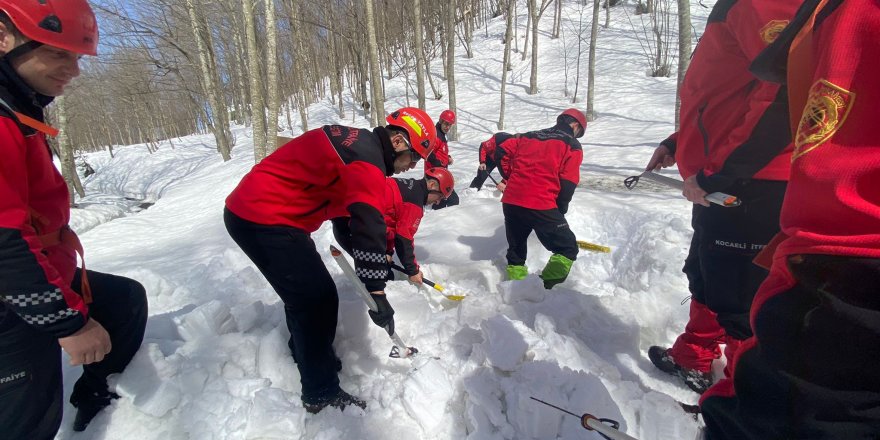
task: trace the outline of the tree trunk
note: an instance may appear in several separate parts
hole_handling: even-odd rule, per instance
[[[425,73],[425,57],[424,52],[423,29],[421,18],[421,0],[412,0],[412,18],[414,26],[414,44],[413,51],[416,57],[416,77],[418,100],[418,108],[424,110],[426,106]]]
[[[692,42],[690,10],[690,5],[689,0],[678,0],[679,41],[678,48],[678,60],[677,85],[675,111],[675,127],[677,132],[680,126],[680,109],[681,105],[680,96],[680,89],[690,62],[690,56],[692,49]]]
[[[249,57],[249,72],[251,96],[251,110],[253,117],[252,135],[253,139],[255,162],[259,163],[267,154],[267,141],[266,137],[264,88],[259,61],[260,57],[256,39],[255,21],[253,8],[260,4],[249,0],[242,0],[243,15],[245,20],[245,28]]]
[[[201,83],[205,94],[208,98],[208,103],[212,117],[206,121],[214,135],[218,150],[225,162],[231,159],[231,142],[232,136],[229,129],[228,112],[224,101],[221,97],[220,82],[210,37],[210,32],[204,27],[204,23],[196,9],[195,0],[185,0],[191,24],[192,31],[197,44],[199,59],[199,67],[201,71]]]
[[[447,39],[447,51],[446,49],[447,61],[446,74],[447,80],[449,109],[455,112],[456,108],[455,78],[454,71],[455,35],[455,28],[456,0],[447,0],[446,31]],[[453,125],[447,134],[448,140],[453,141],[457,140],[457,132],[456,125]]]
[[[537,80],[538,70],[538,29],[539,17],[537,5],[537,0],[530,0],[531,8],[532,36],[532,47],[531,64],[530,81],[529,94],[532,95],[537,94],[538,90]]]
[[[382,79],[380,71],[377,40],[374,15],[373,0],[365,0],[366,10],[366,15],[365,20],[367,25],[368,37],[368,43],[370,75],[371,109],[371,126],[375,126],[380,124],[384,125],[385,115],[384,102],[381,93],[381,83]]]
[[[587,109],[586,115],[588,121],[592,121],[596,119],[597,115],[594,109],[595,68],[595,58],[599,21],[599,11],[600,5],[599,0],[594,0],[593,5],[592,27],[591,31],[590,42],[588,66]]]
[[[69,193],[69,203],[73,207],[75,199],[74,193],[78,194],[80,198],[85,197],[85,193],[82,184],[76,171],[74,153],[74,149],[67,134],[68,130],[68,122],[64,96],[61,96],[55,99],[56,106],[55,111],[59,133],[56,139],[61,167],[62,175],[68,187]]]
[[[552,38],[555,39],[559,38],[561,29],[561,22],[562,8],[563,4],[562,0],[554,0],[556,1],[554,17],[554,22]]]
[[[269,138],[267,144],[272,152],[276,147],[274,139],[278,131],[279,108],[278,75],[277,36],[276,28],[277,28],[275,7],[274,0],[265,0],[266,16],[266,40],[267,38],[266,65],[268,114],[266,134]]]
[[[515,0],[508,0],[504,51],[502,67],[501,94],[500,107],[500,113],[498,123],[498,130],[504,130],[504,119],[506,95],[506,86],[509,68],[511,49],[511,41],[514,31],[513,20],[515,13]]]

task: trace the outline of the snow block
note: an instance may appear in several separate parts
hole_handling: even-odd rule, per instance
[[[497,315],[481,323],[481,329],[484,337],[483,350],[489,363],[496,368],[511,372],[517,369],[519,365],[523,360],[529,347],[520,331],[515,326],[513,322],[503,315]]]
[[[240,305],[232,308],[231,313],[240,332],[247,332],[263,320],[265,305],[260,301],[256,301],[247,305]]]
[[[302,428],[305,423],[306,412],[304,408],[293,403],[289,399],[290,394],[276,388],[269,388],[258,391],[255,395],[245,429],[245,440],[268,440],[272,439],[285,440],[293,440],[302,438]]]
[[[452,399],[454,391],[449,375],[440,362],[427,356],[421,356],[413,360],[413,367],[403,384],[403,404],[408,414],[419,422],[422,427],[428,432],[436,431],[444,420],[444,416],[447,412],[448,402]]]
[[[131,399],[134,406],[143,413],[156,417],[162,417],[170,411],[178,406],[182,398],[182,394],[178,386],[171,379],[176,377],[178,372],[166,359],[157,344],[146,344],[141,348],[115,383],[114,391],[121,396]]]
[[[217,300],[213,300],[198,307],[183,317],[180,324],[179,329],[180,333],[184,340],[189,341],[197,339],[201,337],[225,334],[236,331],[236,324],[230,313],[229,307]]]

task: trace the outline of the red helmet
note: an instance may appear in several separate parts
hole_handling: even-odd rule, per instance
[[[444,199],[448,198],[451,194],[454,188],[454,176],[446,168],[440,167],[426,169],[425,174],[426,178],[432,178],[438,181],[440,187],[440,191]]]
[[[446,122],[450,124],[455,124],[456,122],[456,113],[451,110],[447,110],[442,111],[439,117],[440,121]]]
[[[388,115],[386,119],[387,124],[393,126],[403,129],[407,132],[411,148],[417,152],[423,158],[427,158],[434,147],[436,143],[436,128],[432,120],[427,113],[417,108],[409,107],[404,107]]]
[[[587,127],[587,122],[585,114],[581,111],[575,108],[569,108],[561,113],[558,117],[557,124],[563,116],[569,116],[576,120],[580,125],[582,129],[580,133],[577,137],[583,136]]]
[[[67,50],[78,54],[97,55],[98,31],[96,20],[94,13],[86,0],[0,0],[0,10],[6,14],[21,34],[28,38],[37,42]]]

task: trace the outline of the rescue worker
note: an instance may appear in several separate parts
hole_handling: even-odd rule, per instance
[[[880,167],[880,136],[870,128],[876,126],[880,95],[880,4],[875,0],[807,0],[777,41],[757,58],[751,68],[760,79],[787,84],[794,146],[791,177],[781,212],[781,233],[760,259],[771,264],[770,273],[757,292],[750,312],[754,336],[746,341],[735,358],[735,376],[719,381],[702,396],[701,404],[708,440],[809,439],[876,439],[880,433],[880,374],[875,366],[880,353]]]
[[[449,131],[456,122],[456,115],[452,110],[446,109],[440,115],[436,127],[438,143],[426,160],[425,167],[426,172],[431,168],[442,168],[446,169],[454,162],[453,157],[449,154],[447,138],[446,136]],[[451,194],[436,204],[431,205],[433,210],[441,209],[450,206],[454,206],[460,203],[457,193],[453,190]]]
[[[423,217],[425,207],[437,204],[453,193],[454,179],[451,173],[444,167],[428,168],[423,179],[395,178],[386,178],[384,204],[384,216],[386,227],[386,252],[389,265],[392,261],[395,250],[409,281],[415,284],[422,284],[423,276],[415,256],[414,238]],[[348,218],[333,219],[335,239],[351,255],[351,234]],[[395,279],[392,271],[389,275],[389,280]]]
[[[229,234],[254,263],[282,299],[290,338],[288,344],[301,376],[302,401],[307,411],[315,414],[329,405],[341,409],[349,405],[365,408],[365,402],[340,389],[337,373],[342,365],[333,350],[337,319],[338,299],[336,287],[310,236],[326,220],[350,216],[351,245],[356,273],[378,305],[378,312],[370,311],[370,317],[377,326],[394,330],[393,310],[385,295],[384,289],[387,276],[383,190],[387,176],[414,168],[419,160],[427,156],[436,141],[434,123],[423,110],[406,107],[392,113],[386,119],[388,126],[371,130],[335,125],[327,125],[307,132],[284,145],[252,168],[226,200],[224,219]]]
[[[511,136],[506,133],[498,133],[480,144],[479,151],[479,164],[477,174],[470,184],[470,188],[475,188],[479,191],[486,179],[490,177],[491,173],[495,169],[497,165],[494,159],[495,151],[495,144],[496,136]]]
[[[657,148],[647,167],[651,170],[676,163],[684,182],[683,195],[693,203],[692,218],[693,236],[683,270],[687,276],[691,295],[690,318],[684,332],[671,347],[651,346],[648,352],[649,358],[658,369],[683,379],[686,385],[700,394],[713,382],[710,363],[722,354],[718,343],[726,343],[724,354],[730,362],[741,343],[752,334],[748,319],[752,298],[768,272],[752,263],[755,256],[779,230],[779,213],[788,178],[791,153],[791,137],[783,122],[788,120],[785,89],[776,84],[759,81],[748,70],[749,63],[775,39],[794,14],[800,0],[761,2],[753,0],[721,0],[714,6],[681,87],[681,129]],[[738,197],[743,203],[738,207],[725,207],[709,204],[704,196],[714,192],[723,192]],[[731,374],[729,362],[724,374]]]
[[[59,430],[63,412],[62,349],[68,354],[70,365],[83,365],[83,373],[74,385],[70,401],[77,410],[72,430],[82,432],[97,414],[119,396],[108,389],[107,376],[124,370],[141,345],[148,313],[144,287],[134,280],[77,267],[77,254],[84,255],[77,235],[67,226],[71,216],[68,186],[54,165],[45,134],[56,135],[58,131],[44,123],[44,107],[64,93],[67,84],[80,74],[78,60],[82,55],[97,55],[98,31],[95,16],[86,0],[0,0],[0,188],[0,434],[5,439],[52,439]]]
[[[541,273],[545,288],[549,289],[565,280],[578,253],[576,239],[567,222],[565,216],[579,179],[579,170],[584,156],[578,139],[583,136],[587,125],[584,113],[574,108],[563,111],[557,118],[555,127],[515,135],[495,134],[496,153],[495,159],[506,182],[502,199],[506,235],[509,247],[506,254],[508,278],[514,280],[524,279],[529,273],[526,265],[528,236],[534,231],[544,247],[553,253]]]

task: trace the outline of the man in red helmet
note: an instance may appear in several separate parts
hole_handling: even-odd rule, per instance
[[[307,132],[284,145],[252,168],[226,200],[224,219],[229,234],[260,270],[284,303],[287,325],[291,335],[288,344],[301,375],[302,401],[307,411],[315,414],[328,406],[343,408],[349,405],[365,407],[365,402],[340,389],[337,373],[342,365],[333,350],[337,319],[338,299],[336,287],[309,235],[328,220],[349,222],[351,233],[351,249],[357,274],[377,304],[378,312],[368,312],[375,324],[393,333],[393,309],[386,298],[384,290],[387,274],[383,191],[386,176],[412,169],[419,160],[427,156],[436,141],[434,123],[426,113],[416,108],[403,108],[387,116],[388,126],[371,130],[335,125],[327,125]]]
[[[441,202],[453,192],[454,179],[451,173],[444,167],[428,168],[423,179],[387,178],[384,201],[384,216],[386,227],[386,251],[389,264],[395,251],[411,283],[422,284],[422,274],[415,256],[414,238],[422,219],[425,206],[433,206]],[[351,232],[348,219],[333,219],[334,235],[341,247],[351,254]],[[393,279],[393,273],[389,273],[389,279]]]
[[[705,32],[697,47],[681,88],[681,129],[658,147],[646,168],[651,170],[677,163],[684,182],[683,195],[693,203],[692,222],[694,232],[683,270],[688,279],[691,297],[689,322],[672,347],[650,346],[648,357],[657,368],[682,379],[689,388],[701,394],[712,384],[711,363],[722,354],[718,344],[726,344],[724,351],[729,364],[724,374],[730,375],[733,357],[740,344],[752,334],[748,316],[753,296],[768,272],[751,261],[779,230],[779,215],[790,171],[791,137],[785,125],[788,117],[784,87],[758,80],[748,69],[749,62],[778,36],[802,0],[763,2],[751,0],[724,0],[716,3],[709,17]],[[705,198],[705,194],[719,191],[737,196],[743,203],[737,207],[710,205]]]
[[[83,374],[73,387],[70,402],[78,408],[73,429],[82,432],[95,415],[117,396],[107,389],[107,375],[122,372],[140,347],[148,314],[145,289],[134,280],[77,268],[77,253],[82,254],[82,246],[67,225],[70,217],[68,188],[53,163],[44,135],[55,130],[44,123],[44,106],[63,93],[66,85],[79,74],[78,60],[81,55],[96,55],[98,36],[94,14],[85,0],[0,0],[0,175],[0,431],[5,439],[53,439],[62,419],[62,395],[61,348],[69,355],[71,365],[83,365]]]
[[[475,188],[479,191],[485,181],[491,174],[491,173],[497,166],[494,158],[496,145],[495,146],[496,136],[501,135],[502,137],[511,136],[506,133],[498,133],[480,144],[479,151],[479,165],[477,174],[470,184],[469,188]]]
[[[502,200],[507,240],[509,247],[507,253],[507,272],[510,279],[516,280],[525,278],[529,274],[526,265],[528,236],[534,231],[545,248],[553,252],[541,274],[545,288],[549,289],[565,280],[578,253],[576,239],[567,222],[565,216],[579,179],[579,170],[583,157],[581,145],[577,139],[584,135],[587,122],[584,113],[574,108],[563,111],[557,118],[555,126],[547,129],[514,135],[502,133],[495,135],[496,152],[495,157],[499,170],[506,181]]]
[[[448,143],[446,135],[456,122],[456,114],[451,110],[447,109],[442,112],[436,125],[438,144],[427,158],[425,164],[426,173],[431,168],[446,168],[453,163],[453,159],[448,150]],[[459,205],[459,198],[454,189],[451,194],[436,204],[432,205],[432,209],[441,209],[450,206]]]

